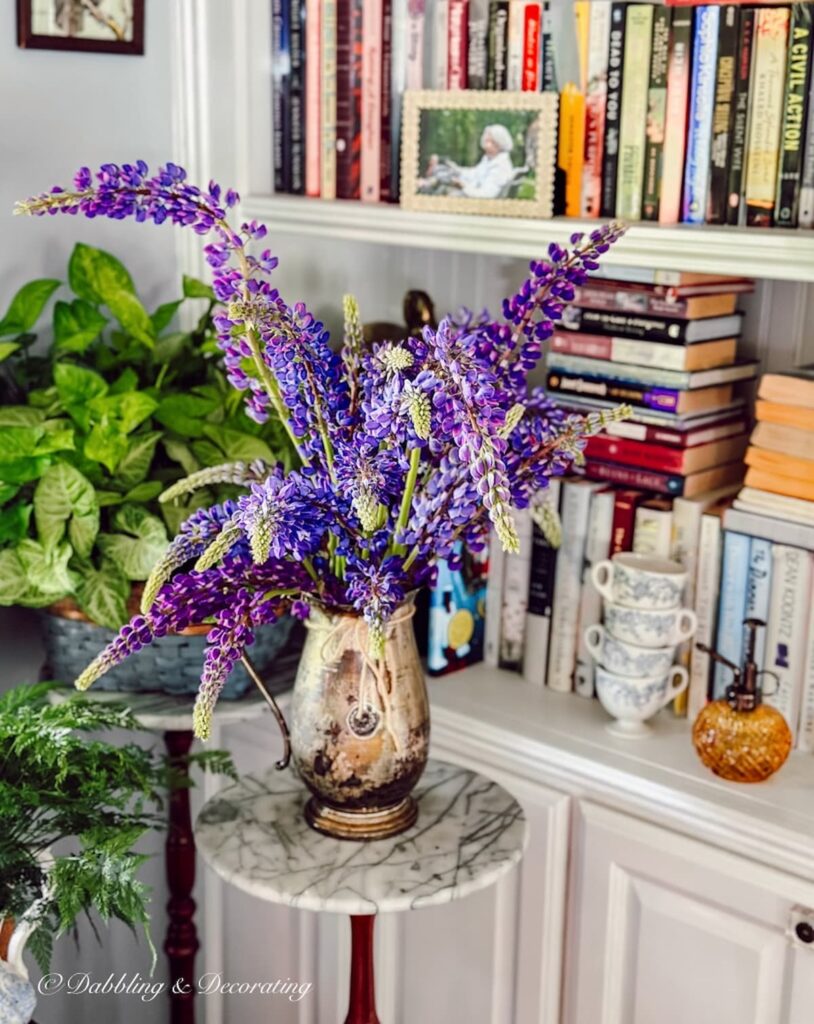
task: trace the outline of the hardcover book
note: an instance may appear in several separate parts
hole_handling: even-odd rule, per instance
[[[306,0],[305,41],[306,52],[305,65],[305,194],[314,198],[320,196],[321,178],[321,27],[321,0]]]
[[[380,142],[379,151],[379,167],[380,187],[379,196],[381,201],[390,201],[395,198],[391,176],[392,161],[391,146],[392,139],[391,134],[392,99],[391,91],[392,81],[392,0],[382,0],[381,47],[381,85],[379,131]]]
[[[793,477],[751,466],[746,472],[745,481],[746,486],[802,500],[808,502],[814,502],[814,480],[810,477]]]
[[[337,123],[336,194],[340,199],[359,199],[361,195],[361,150],[363,55],[363,0],[337,0],[337,97],[336,101]]]
[[[585,474],[590,479],[621,485],[625,487],[646,490],[665,495],[692,497],[710,490],[737,483],[743,477],[743,465],[741,460],[685,476],[677,474],[663,473],[620,464],[608,463],[587,459],[585,466]]]
[[[336,45],[337,35],[337,13],[336,0],[321,0],[320,17],[320,32],[321,74],[320,78],[321,152],[320,169],[321,175],[320,194],[323,199],[336,199]]]
[[[648,499],[639,506],[636,513],[633,542],[633,549],[635,553],[666,559],[670,557],[672,530],[672,500],[666,498]]]
[[[673,389],[677,391],[691,391],[752,378],[756,373],[757,362],[741,362],[728,366],[694,372],[665,370],[655,367],[645,367],[596,359],[592,359],[549,352],[547,363],[549,370],[573,375],[580,374],[618,383]]]
[[[591,578],[592,565],[609,558],[614,514],[615,492],[611,487],[594,492],[591,501],[583,567],[578,623],[577,644],[577,656],[574,681],[574,690],[578,695],[589,698],[594,697],[594,662],[585,642],[585,629],[601,622],[602,608],[601,597]]]
[[[651,4],[631,4],[627,9],[620,123],[618,173],[616,203],[616,217],[638,220],[642,213],[649,74],[654,8]]]
[[[488,49],[487,45],[489,21],[489,5],[488,0],[469,0],[468,17],[468,88],[480,90],[487,88]]]
[[[742,664],[743,642],[743,622],[746,616],[746,596],[749,565],[750,539],[745,535],[724,531],[723,556],[721,579],[721,587],[717,634],[715,646],[719,653],[738,666]],[[727,687],[734,682],[732,672],[726,666],[716,663],[713,674],[713,699],[723,699]]]
[[[709,167],[715,85],[720,8],[713,5],[705,5],[697,8],[695,20],[689,119],[687,134],[682,210],[682,221],[690,223],[702,223],[705,215],[709,178]]]
[[[427,34],[425,34],[425,78],[428,88],[438,90],[446,90],[448,79],[448,58],[449,0],[426,0]]]
[[[377,202],[381,199],[382,121],[382,78],[383,74],[382,51],[383,0],[363,0],[363,30],[361,128],[360,190],[362,201]]]
[[[699,370],[731,365],[734,361],[737,343],[735,338],[717,340],[689,345],[666,344],[622,338],[573,332],[557,332],[551,337],[550,348],[552,352],[640,366],[656,366],[669,370]]]
[[[641,490],[617,488],[613,489],[615,493],[610,555],[632,550],[636,510],[639,504],[647,498]]]
[[[814,228],[814,97],[812,93],[814,89],[814,73],[810,73],[809,79],[804,144],[802,160],[798,223],[801,228]]]
[[[700,711],[708,701],[711,666],[710,655],[699,649],[698,642],[714,648],[720,576],[722,535],[721,520],[723,505],[712,507],[702,515],[700,533],[694,610],[697,616],[697,628],[693,640],[690,658],[690,678],[687,713],[690,721],[694,721]]]
[[[425,88],[424,65],[425,6],[425,0],[407,0],[406,57],[406,89],[411,90]]]
[[[272,139],[274,186],[275,192],[289,193],[291,184],[290,169],[290,156],[287,144],[290,127],[288,123],[288,110],[286,104],[286,94],[290,69],[289,6],[286,0],[272,0],[271,18],[272,32]]]
[[[305,78],[305,0],[287,0],[289,7],[290,74],[288,78],[287,97],[289,128],[290,170],[290,190],[292,194],[302,195],[305,191],[305,121],[306,117]]]
[[[796,227],[798,223],[798,213],[803,162],[803,151],[811,70],[812,40],[812,16],[811,5],[804,3],[795,3],[792,10],[788,48],[781,147],[775,208],[775,224],[784,227]]]
[[[605,115],[605,133],[603,149],[601,217],[613,217],[616,212],[617,179],[619,150],[619,136],[622,92],[622,73],[624,57],[626,16],[627,3],[615,2],[611,6],[611,22],[609,32],[609,39],[606,106]]]
[[[538,526],[533,523],[531,561],[523,659],[523,675],[527,681],[541,686],[545,683],[557,558],[557,549],[551,546]],[[541,499],[550,503],[555,511],[559,507],[561,483],[560,479],[552,478]]]
[[[755,538],[762,538],[768,542],[783,543],[809,551],[814,551],[814,514],[807,523],[791,521],[790,514],[775,508],[765,513],[749,511],[740,507],[742,503],[739,497],[732,508],[727,510],[724,519],[726,529],[747,534]]]
[[[755,61],[753,75],[753,100],[751,110],[744,186],[747,224],[754,226],[771,226],[773,222],[780,148],[787,46],[790,15],[789,8],[762,8],[757,13]]]
[[[803,674],[801,712],[798,740],[798,749],[809,754],[814,751],[814,600],[811,600],[806,633],[806,648]]]
[[[567,373],[560,371],[549,371],[547,375],[547,389],[559,397],[574,395],[585,396],[610,402],[623,402],[646,409],[686,416],[717,410],[728,405],[732,398],[732,385],[723,385],[688,391],[672,388],[650,387],[646,385],[623,381],[615,381],[592,375]]]
[[[690,89],[690,73],[692,44],[693,10],[674,10],[672,18],[667,78],[667,91],[663,161],[659,208],[659,222],[669,224],[678,223],[681,211],[682,186],[685,157],[686,129]]]
[[[783,426],[767,422],[758,422],[751,436],[751,443],[757,447],[781,453],[790,456],[803,459],[811,458],[814,453],[814,431],[806,430],[792,426]]]
[[[501,617],[499,667],[518,672],[522,666],[531,568],[532,522],[530,509],[516,509],[515,519],[520,545],[520,551],[507,553],[505,557]]]
[[[721,9],[718,44],[714,106],[713,111],[710,156],[709,188],[706,219],[708,223],[721,224],[726,223],[728,203],[730,136],[732,126],[737,54],[739,35],[739,13],[737,5],[729,4]]]
[[[724,415],[710,418],[710,423],[688,429],[671,429],[667,427],[653,425],[634,419],[606,424],[605,433],[617,437],[682,449],[713,442],[744,433],[748,423],[743,415]]]
[[[770,601],[772,558],[772,545],[767,540],[751,535],[749,550],[749,563],[747,579],[745,618],[753,618],[764,622],[768,622]],[[757,630],[755,647],[755,659],[758,665],[762,665],[765,658],[766,630]],[[724,516],[724,529],[730,529],[726,525],[728,517],[732,510],[728,509]]]
[[[469,0],[449,0],[448,13],[448,51],[446,88],[451,90],[464,89],[468,88],[468,42],[469,20]]]
[[[618,282],[592,280],[583,285],[574,287],[574,302],[577,306],[611,312],[644,315],[673,317],[693,320],[708,317],[729,315],[735,312],[737,297],[735,291],[680,297],[671,289],[660,286],[636,286]]]
[[[633,313],[619,313],[569,305],[565,309],[560,326],[564,329],[589,333],[626,337],[664,343],[687,344],[715,339],[735,337],[741,333],[742,319],[740,314],[696,320],[688,320],[677,317],[644,316]]]
[[[671,13],[667,8],[657,7],[654,12],[652,38],[652,46],[647,109],[643,206],[642,215],[644,220],[658,220],[666,123],[667,80]]]
[[[814,410],[814,375],[809,371],[808,375],[796,374],[763,374],[758,390],[758,398],[771,402],[792,405]]]
[[[724,440],[687,448],[673,448],[646,442],[615,438],[604,434],[598,434],[588,439],[585,449],[586,456],[602,461],[626,464],[634,467],[684,475],[695,473],[741,458],[748,442],[745,434]]]
[[[488,57],[487,66],[487,89],[491,90],[502,91],[507,88],[507,60],[509,5],[509,0],[490,0],[489,5]]]

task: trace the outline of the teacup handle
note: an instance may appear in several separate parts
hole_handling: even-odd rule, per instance
[[[591,571],[591,578],[595,587],[600,594],[609,601],[613,601],[612,589],[611,585],[613,566],[611,561],[606,559],[593,565]]]
[[[662,707],[669,703],[686,689],[689,681],[689,677],[687,669],[683,666],[674,666],[670,669],[671,683],[660,705]]]
[[[605,632],[604,628],[598,624],[594,624],[586,628],[584,635],[585,644],[593,658],[598,662],[600,661],[601,648]]]
[[[682,609],[677,622],[677,638],[679,642],[683,642],[693,635],[697,628],[697,615],[692,609]]]

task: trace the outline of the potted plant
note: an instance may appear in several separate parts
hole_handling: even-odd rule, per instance
[[[564,306],[623,229],[614,223],[572,238],[570,250],[551,244],[546,258],[533,262],[519,291],[505,301],[501,317],[463,315],[424,329],[421,337],[364,347],[356,303],[347,299],[344,345],[332,351],[326,330],[302,304],[288,305],[271,282],[277,259],[267,250],[253,248],[266,232],[256,221],[233,227],[227,213],[239,201],[235,192],[190,185],[182,168],[170,163],[152,176],[142,161],[134,165],[103,165],[95,176],[83,167],[69,189],[55,189],[20,204],[20,212],[41,215],[60,212],[175,223],[210,237],[205,249],[220,306],[213,319],[230,382],[243,393],[254,418],[279,417],[301,460],[297,469],[272,468],[231,506],[193,512],[183,537],[173,542],[146,584],[142,610],[76,681],[81,689],[167,631],[210,622],[209,643],[194,716],[196,734],[208,736],[213,705],[257,627],[290,610],[306,620],[308,636],[293,691],[291,739],[294,762],[313,796],[305,813],[313,827],[331,834],[361,838],[395,834],[410,826],[417,812],[410,794],[426,763],[429,734],[428,700],[410,621],[413,591],[433,579],[439,558],[455,563],[457,541],[482,550],[491,528],[505,550],[519,547],[512,511],[579,459],[584,436],[624,413],[570,416],[526,383]],[[193,473],[190,490],[207,479]]]
[[[174,770],[164,756],[132,742],[114,745],[85,735],[99,730],[140,728],[129,710],[120,704],[74,697],[57,703],[48,700],[53,683],[20,686],[0,696],[0,876],[0,976],[11,984],[0,984],[0,1020],[10,1019],[16,995],[18,1010],[26,988],[18,982],[28,976],[21,956],[26,945],[43,971],[47,973],[54,939],[75,928],[79,917],[95,913],[105,922],[116,917],[132,927],[141,926],[156,959],[148,928],[149,891],[136,875],[146,856],[134,850],[140,838],[151,828],[164,828],[165,818],[159,813],[166,788],[183,784],[186,777]],[[204,769],[235,776],[229,755],[221,751],[193,753],[188,760]]]
[[[50,677],[69,679],[132,615],[144,580],[192,509],[233,496],[236,489],[215,472],[203,493],[159,505],[158,494],[182,475],[237,460],[249,464],[291,463],[291,448],[279,423],[260,424],[247,417],[218,362],[211,316],[215,300],[211,287],[188,277],[183,280],[183,297],[148,314],[124,265],[112,255],[81,243],[75,247],[68,264],[68,289],[52,279],[30,281],[17,292],[0,324],[0,388],[0,604],[41,608]],[[110,688],[195,692],[205,642],[199,637],[166,637],[156,655],[117,671],[110,679]],[[287,635],[287,622],[263,635],[257,657],[261,667],[271,661]],[[55,292],[61,296],[52,308],[50,345],[41,355],[35,343],[46,304]],[[173,329],[184,305],[199,305],[191,330]],[[251,683],[244,674],[232,691],[235,696]]]

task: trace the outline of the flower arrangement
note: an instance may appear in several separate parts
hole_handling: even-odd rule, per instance
[[[330,348],[328,332],[303,303],[288,304],[271,283],[277,260],[269,250],[251,251],[267,230],[255,221],[233,228],[226,217],[240,197],[212,182],[205,190],[188,183],[183,169],[170,162],[153,176],[141,160],[133,165],[104,164],[95,175],[82,167],[70,189],[57,188],[19,204],[18,212],[38,215],[62,213],[177,224],[210,238],[204,249],[221,309],[213,317],[230,383],[244,393],[249,414],[260,422],[276,417],[284,426],[301,464],[290,472],[261,463],[233,463],[204,469],[164,492],[165,501],[226,479],[247,488],[241,498],[198,511],[188,519],[147,582],[141,611],[75,682],[80,690],[156,637],[206,621],[212,625],[194,717],[196,735],[206,739],[217,694],[257,628],[288,611],[305,619],[314,603],[326,609],[360,615],[367,626],[369,658],[381,658],[387,620],[414,589],[432,583],[438,559],[456,560],[456,542],[482,550],[491,528],[506,551],[519,547],[511,508],[525,507],[551,476],[563,474],[580,459],[584,438],[626,410],[580,416],[567,414],[526,383],[567,301],[625,229],[616,222],[572,237],[570,250],[552,243],[546,259],[533,261],[522,287],[503,303],[502,318],[462,311],[416,339],[364,347],[358,306],[351,296],[344,299],[344,337],[340,351]]]

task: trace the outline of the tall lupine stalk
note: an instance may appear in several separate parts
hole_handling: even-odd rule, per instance
[[[306,618],[312,605],[360,613],[367,622],[371,657],[382,657],[387,620],[412,589],[433,582],[438,559],[455,560],[458,541],[482,549],[491,528],[507,551],[519,546],[512,509],[527,506],[533,495],[580,460],[584,438],[627,410],[581,417],[566,414],[538,390],[528,393],[527,380],[574,289],[624,231],[617,223],[572,236],[570,250],[551,244],[545,260],[533,261],[523,286],[504,302],[502,319],[464,312],[415,338],[365,347],[357,302],[346,296],[343,348],[332,351],[327,331],[302,303],[287,304],[271,283],[277,260],[269,250],[252,251],[267,229],[254,221],[233,229],[227,217],[239,197],[211,182],[206,190],[187,183],[184,169],[170,163],[153,176],[141,160],[133,165],[104,164],[95,175],[82,167],[69,190],[57,188],[18,204],[18,212],[38,215],[63,213],[175,224],[209,237],[204,249],[220,305],[214,322],[231,384],[245,394],[248,414],[261,422],[274,415],[285,426],[301,462],[292,472],[260,464],[214,467],[173,486],[163,497],[170,501],[214,480],[234,482],[247,488],[238,501],[193,513],[147,583],[142,611],[76,680],[81,689],[157,636],[204,622],[213,626],[195,713],[196,734],[209,736],[212,709],[229,673],[258,627],[288,612]]]

